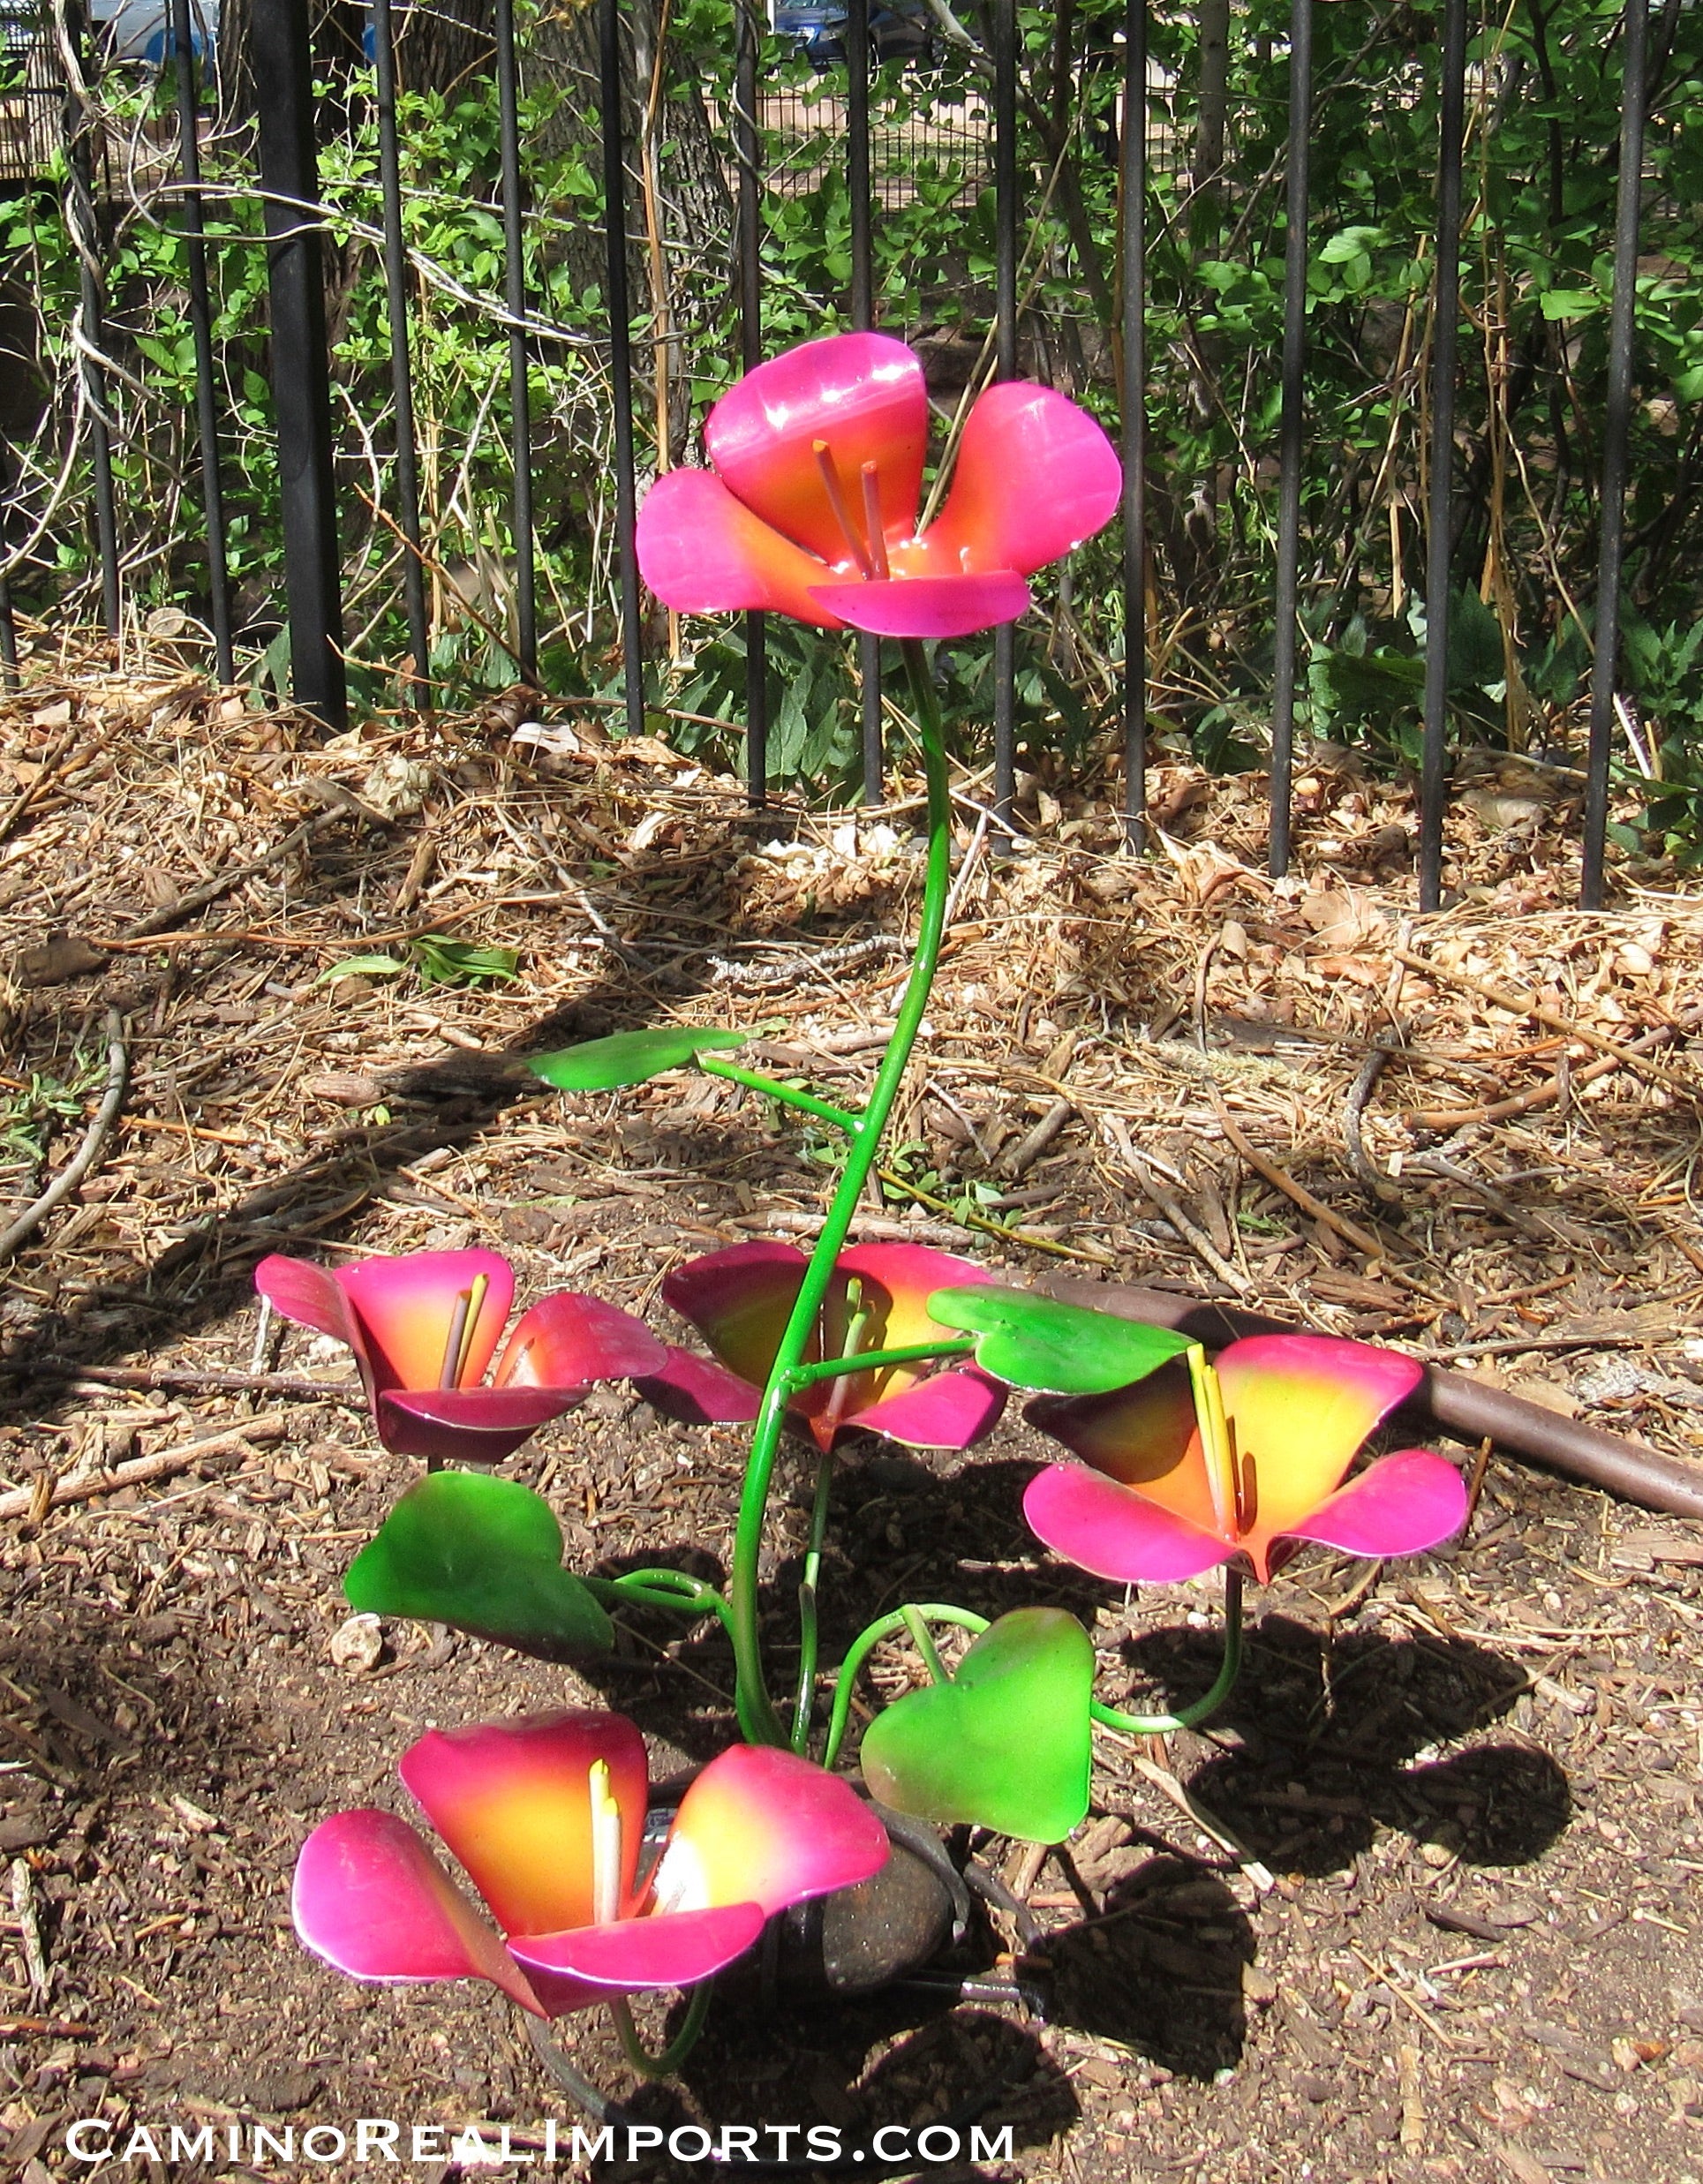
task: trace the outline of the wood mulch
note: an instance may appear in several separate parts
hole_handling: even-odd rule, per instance
[[[669,1265],[743,1236],[814,1234],[832,1175],[824,1133],[689,1073],[614,1096],[546,1094],[516,1057],[640,1022],[728,1023],[753,1033],[759,1061],[855,1103],[885,1045],[921,877],[912,795],[879,815],[747,810],[737,787],[649,738],[617,743],[576,716],[517,743],[518,709],[365,728],[332,743],[170,665],[119,678],[89,660],[0,701],[0,1222],[24,1212],[88,1137],[121,1046],[124,1094],[86,1177],[15,1251],[0,1298],[0,1561],[11,1608],[0,1678],[0,1828],[12,1917],[0,1924],[0,2172],[69,2175],[63,2127],[83,2113],[160,2124],[509,2120],[517,2150],[561,2103],[499,2002],[460,1989],[357,1990],[301,1955],[288,1928],[287,1878],[300,1836],[340,1804],[401,1802],[394,1756],[424,1724],[576,1698],[630,1707],[655,1738],[659,1771],[708,1756],[728,1735],[728,1662],[718,1633],[640,1623],[587,1679],[397,1624],[373,1666],[333,1661],[341,1571],[410,1474],[375,1445],[340,1353],[298,1330],[259,1332],[248,1277],[259,1255],[501,1244],[522,1290],[584,1286],[652,1315]],[[1703,2180],[1703,1977],[1696,1939],[1701,1533],[1492,1457],[1466,1542],[1378,1573],[1315,1555],[1256,1599],[1246,1681],[1204,1734],[1100,1748],[1095,1812],[1062,1850],[980,1847],[1042,1927],[1032,1945],[995,1913],[958,1968],[1032,1988],[1045,2014],[914,1990],[824,2016],[725,2008],[680,2085],[638,2094],[638,2116],[876,2128],[988,2100],[983,2127],[1013,2126],[1012,2158],[931,2173],[1038,2180]],[[1445,911],[1417,917],[1409,793],[1329,752],[1300,781],[1294,876],[1264,877],[1262,783],[1159,764],[1156,855],[1129,858],[1104,792],[1026,779],[1023,843],[998,855],[967,786],[955,919],[919,1057],[861,1233],[938,1242],[1027,1279],[1059,1271],[1172,1284],[1456,1363],[1561,1410],[1695,1459],[1703,1391],[1703,1231],[1695,1201],[1703,890],[1662,868],[1617,869],[1611,911],[1579,915],[1571,779],[1485,759],[1451,813]],[[824,1587],[826,1653],[900,1597],[1068,1604],[1095,1629],[1104,1695],[1134,1706],[1197,1691],[1213,1671],[1212,1586],[1123,1594],[1048,1562],[1017,1514],[1038,1444],[1014,1412],[964,1460],[865,1446],[848,1457]],[[730,1543],[741,1439],[668,1425],[610,1389],[515,1460],[562,1516],[570,1567],[666,1556],[712,1572]],[[520,951],[512,983],[428,986],[409,945],[426,931]],[[810,1485],[802,1464],[777,1495],[776,1644]],[[601,2084],[632,2093],[614,2045],[588,2020],[564,2037]],[[335,974],[374,952],[409,960],[396,976]],[[921,1671],[897,1646],[880,1660],[889,1690]],[[265,2173],[184,2159],[174,2176]]]

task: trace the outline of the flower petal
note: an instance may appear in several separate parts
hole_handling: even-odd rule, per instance
[[[679,1347],[669,1346],[662,1371],[634,1379],[635,1390],[666,1416],[689,1425],[746,1422],[756,1420],[761,1403],[761,1388],[719,1364]]]
[[[884,536],[897,542],[915,528],[927,440],[929,412],[922,365],[907,345],[882,334],[857,333],[821,338],[795,347],[745,374],[716,403],[705,423],[705,442],[715,469],[738,500],[769,525],[833,566],[848,562],[850,549],[832,508],[814,447],[821,440],[830,449],[846,505],[861,531],[863,509],[862,467],[875,463]]]
[[[1024,576],[1059,558],[1104,526],[1117,511],[1121,492],[1121,465],[1108,437],[1096,422],[1068,398],[1052,389],[1022,381],[1006,381],[988,387],[976,400],[966,424],[946,502],[920,542],[916,573],[1014,571]],[[909,554],[897,566],[909,574]]]
[[[810,587],[833,575],[830,567],[805,552],[751,512],[712,472],[682,468],[666,474],[651,487],[638,513],[635,539],[641,572],[652,591],[667,605],[684,612],[778,611],[823,628],[840,627],[831,610],[815,602]]]
[[[666,1360],[666,1347],[637,1315],[598,1298],[559,1291],[546,1295],[531,1306],[516,1325],[494,1374],[494,1386],[576,1391],[594,1382],[635,1376],[657,1371]]]
[[[1083,1465],[1060,1464],[1048,1466],[1031,1482],[1023,1498],[1024,1517],[1039,1539],[1077,1566],[1100,1577],[1127,1582],[1168,1583],[1187,1578],[1232,1558],[1233,1545],[1190,1524],[1183,1518]]]
[[[840,1423],[881,1434],[907,1446],[954,1450],[968,1449],[993,1429],[1003,1412],[1007,1390],[1000,1384],[971,1367],[940,1372],[906,1390],[845,1416]]]
[[[622,1822],[622,1894],[625,1903],[633,1888],[647,1796],[647,1768],[643,1741],[633,1723],[613,1713],[581,1712],[536,1716],[426,1734],[403,1756],[400,1774],[508,1933],[550,1933],[592,1922],[594,1910],[590,1784],[592,1762],[605,1760]]]
[[[487,1285],[464,1341],[459,1385],[477,1386],[488,1367],[513,1302],[514,1276],[509,1261],[492,1251],[472,1249],[456,1252],[425,1252],[368,1258],[337,1269],[335,1277],[348,1297],[370,1350],[376,1389],[431,1389],[438,1387],[458,1301],[481,1276]]]
[[[1465,1483],[1455,1466],[1432,1452],[1410,1450],[1386,1456],[1369,1465],[1307,1516],[1291,1526],[1290,1536],[1328,1545],[1351,1555],[1380,1558],[1423,1551],[1458,1533],[1467,1519],[1467,1495]]]
[[[1182,1521],[1192,1531],[1217,1535],[1218,1529],[1198,1435],[1192,1389],[1186,1361],[1168,1362],[1130,1386],[1106,1393],[1069,1397],[1039,1397],[1025,1406],[1026,1420],[1059,1440],[1094,1469]]]
[[[765,1917],[792,1904],[867,1879],[885,1864],[890,1848],[885,1828],[844,1781],[807,1760],[773,1747],[739,1745],[721,1752],[687,1790],[652,1882],[658,1924],[681,1912],[755,1902]]]
[[[981,573],[902,575],[885,581],[815,583],[809,594],[821,612],[846,624],[883,636],[946,640],[1017,620],[1028,609],[1030,591],[1023,576],[1006,569]]]
[[[687,1988],[710,1977],[748,1950],[760,1935],[766,1918],[759,1904],[748,1902],[674,1914],[629,1918],[599,1926],[584,1926],[556,1935],[516,1937],[511,1945],[519,1962],[543,1973],[563,1972],[602,1989],[627,1992],[658,1987]],[[548,1997],[549,1989],[541,1977],[540,1989]]]
[[[1252,1474],[1252,1502],[1245,1510],[1242,1535],[1248,1552],[1263,1575],[1267,1548],[1278,1536],[1300,1536],[1302,1525],[1341,1481],[1359,1449],[1380,1420],[1418,1385],[1423,1374],[1419,1362],[1400,1353],[1336,1337],[1289,1334],[1250,1337],[1231,1344],[1216,1360],[1238,1462]]]
[[[294,1880],[292,1910],[298,1932],[305,1946],[344,1972],[359,1978],[394,1982],[479,1977],[492,1982],[525,2009],[542,2015],[541,2006],[527,1980],[494,1932],[480,1920],[414,1830],[393,1814],[368,1808],[335,1814],[315,1829],[301,1848]]]
[[[352,1349],[371,1393],[371,1367],[364,1335],[343,1284],[329,1270],[306,1261],[274,1254],[259,1262],[253,1276],[256,1290],[283,1317],[345,1343]]]
[[[956,1338],[956,1331],[932,1318],[926,1307],[929,1296],[943,1287],[989,1285],[993,1278],[987,1268],[961,1256],[916,1244],[859,1244],[841,1251],[836,1261],[836,1275],[859,1278],[864,1284],[864,1303],[877,1310],[866,1347],[901,1348],[938,1338],[946,1342]]]
[[[791,1246],[758,1239],[697,1258],[672,1270],[662,1284],[663,1300],[697,1327],[723,1366],[760,1389],[765,1382],[806,1269],[805,1256]]]
[[[495,1389],[478,1387],[441,1391],[386,1390],[375,1399],[374,1418],[382,1446],[395,1453],[426,1458],[490,1465],[502,1461],[545,1424],[576,1405],[586,1391],[584,1388]]]

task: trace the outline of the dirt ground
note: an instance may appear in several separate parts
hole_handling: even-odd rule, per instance
[[[543,1097],[513,1055],[648,1020],[739,1023],[838,1100],[868,1082],[905,968],[902,952],[855,942],[907,931],[920,869],[905,806],[862,822],[743,808],[735,789],[649,741],[618,747],[576,722],[556,753],[509,742],[514,712],[316,745],[164,666],[147,677],[39,679],[0,708],[0,945],[9,964],[0,1145],[12,1211],[33,1201],[90,1129],[117,1038],[128,1088],[87,1177],[11,1260],[3,1293],[1,1841],[11,1871],[0,1934],[0,2172],[26,2180],[89,2173],[65,2149],[76,2118],[154,2128],[170,2176],[279,2174],[251,2127],[508,2124],[514,2175],[542,2166],[544,2119],[574,2120],[505,2004],[481,1990],[355,1988],[298,1950],[287,1911],[296,1846],[333,1809],[403,1801],[395,1757],[422,1728],[562,1702],[614,1704],[641,1721],[662,1775],[727,1740],[731,1667],[718,1632],[637,1619],[587,1677],[398,1623],[373,1667],[337,1665],[341,1572],[412,1472],[378,1449],[339,1353],[293,1329],[256,1341],[255,1258],[497,1242],[516,1260],[520,1296],[581,1286],[649,1313],[672,1262],[746,1235],[810,1237],[828,1178],[809,1125],[686,1073],[618,1096]],[[828,2011],[727,2002],[678,2082],[640,2091],[592,2019],[561,2029],[576,2064],[644,2120],[875,2128],[973,2114],[1011,2157],[931,2169],[939,2178],[1317,2184],[1696,2184],[1703,2176],[1703,1963],[1697,1950],[1702,1533],[1491,1454],[1466,1540],[1380,1571],[1315,1553],[1255,1594],[1245,1681],[1202,1735],[1098,1744],[1094,1811],[1072,1844],[1046,1855],[961,1839],[1028,1904],[1034,1937],[991,1912],[931,1984]],[[1060,1272],[1159,1282],[1417,1350],[1688,1458],[1703,1397],[1692,1022],[1703,895],[1661,869],[1616,872],[1613,910],[1579,916],[1566,789],[1488,760],[1451,824],[1448,910],[1413,918],[1410,802],[1334,757],[1303,779],[1297,877],[1263,878],[1259,784],[1160,769],[1161,854],[1126,858],[1104,795],[1026,783],[1027,847],[996,858],[967,802],[956,927],[870,1235],[950,1244],[1023,1281]],[[1017,1411],[967,1458],[856,1446],[842,1468],[823,1585],[825,1657],[901,1598],[1068,1605],[1094,1629],[1105,1698],[1136,1706],[1197,1694],[1217,1664],[1210,1585],[1123,1593],[1051,1561],[1020,1521],[1039,1442]],[[671,1425],[615,1389],[541,1435],[512,1465],[561,1515],[569,1567],[614,1570],[636,1553],[715,1572],[731,1540],[741,1439]],[[514,983],[468,990],[325,972],[433,922],[522,953]],[[809,1488],[803,1460],[780,1482],[769,1593],[784,1646]],[[172,2158],[167,2132],[238,2126],[238,2160]],[[878,1660],[889,1691],[922,1673],[898,1646]]]

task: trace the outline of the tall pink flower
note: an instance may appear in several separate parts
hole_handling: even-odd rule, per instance
[[[888,637],[946,638],[1016,619],[1029,605],[1028,576],[1099,530],[1117,510],[1121,489],[1120,463],[1101,426],[1060,393],[1025,381],[989,386],[969,410],[944,506],[924,531],[916,529],[930,416],[921,362],[901,342],[862,332],[821,338],[789,350],[751,371],[712,408],[704,432],[712,470],[677,469],[656,481],[638,516],[637,542],[641,570],[656,596],[680,611],[773,610],[826,629],[849,625]]]

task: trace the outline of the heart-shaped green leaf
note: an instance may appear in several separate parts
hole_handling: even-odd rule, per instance
[[[558,1089],[580,1091],[609,1089],[641,1082],[664,1071],[689,1064],[698,1051],[742,1046],[747,1035],[739,1031],[676,1027],[659,1027],[620,1033],[526,1059],[529,1069]]]
[[[1193,1345],[1187,1336],[1059,1300],[1039,1293],[989,1285],[940,1290],[926,1301],[929,1315],[942,1324],[979,1336],[975,1361],[992,1375],[1024,1389],[1070,1395],[1105,1392],[1134,1383]]]
[[[546,1660],[561,1660],[609,1649],[614,1636],[607,1614],[585,1587],[561,1567],[562,1535],[556,1518],[540,1496],[517,1482],[472,1471],[450,1470],[427,1475],[405,1493],[345,1576],[344,1594],[355,1610],[436,1621]]]
[[[952,1682],[910,1693],[883,1711],[863,1736],[859,1764],[874,1797],[896,1810],[940,1824],[977,1824],[1015,1837],[1044,1842],[1060,1841],[1087,1812],[1090,1765],[1090,1704],[1095,1663],[1092,1644],[1080,1622],[1062,1609],[1018,1608],[997,1620],[967,1651]]]

